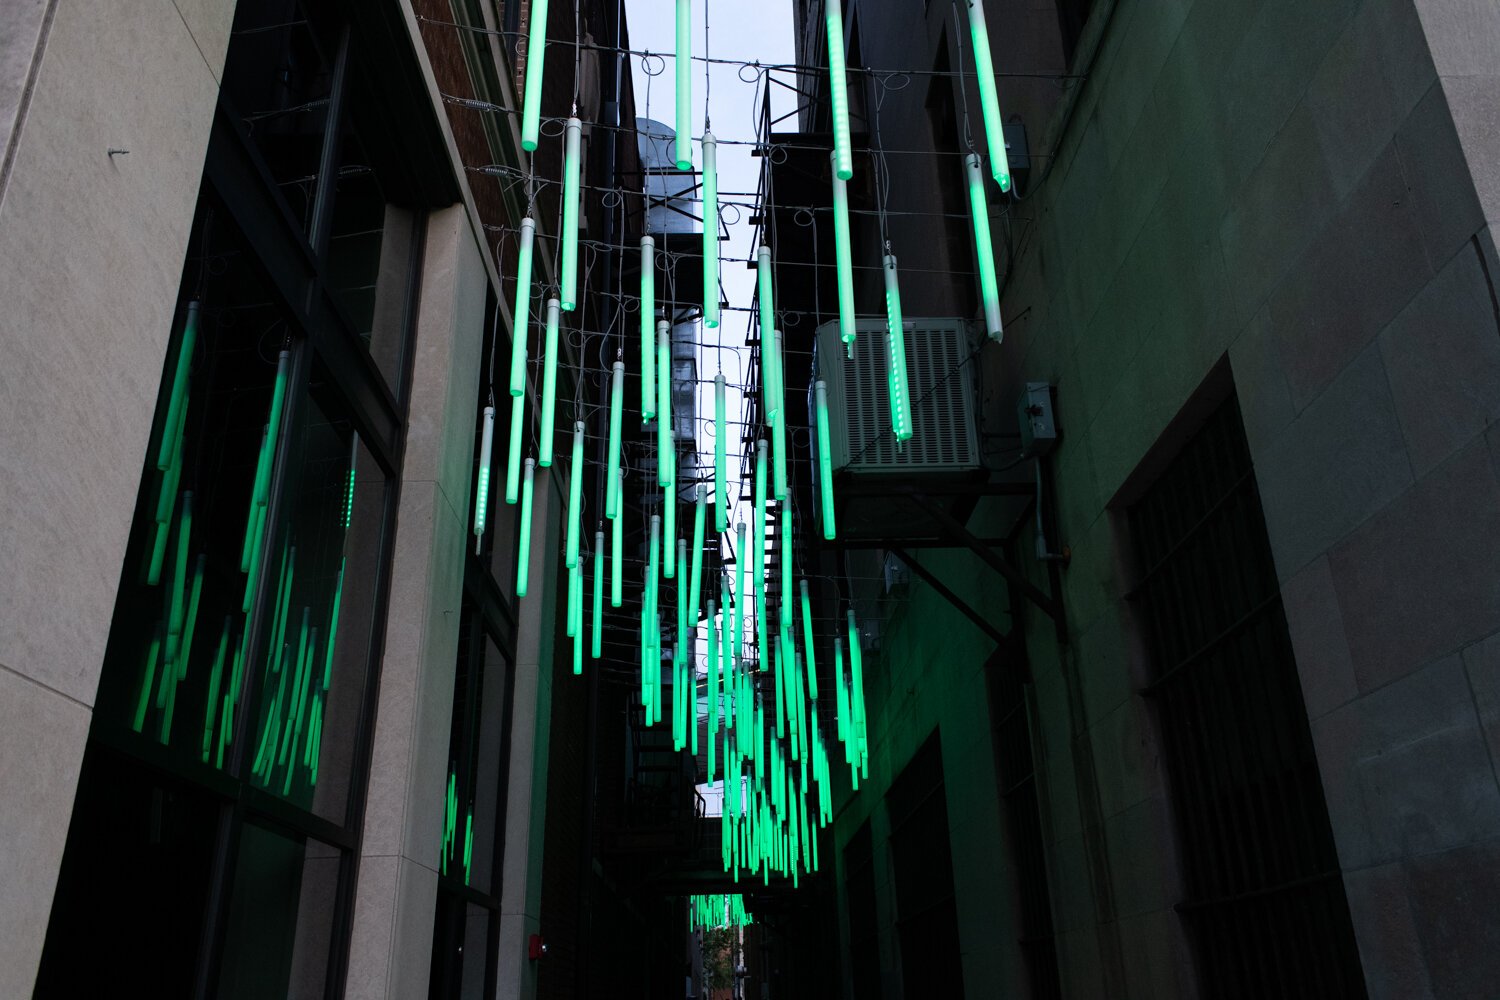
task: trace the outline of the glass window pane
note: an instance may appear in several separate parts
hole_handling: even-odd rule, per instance
[[[239,840],[217,997],[231,999],[257,1000],[264,997],[320,998],[325,995],[330,945],[337,902],[341,855],[337,849],[316,840],[292,836],[254,822],[244,824]]]
[[[339,824],[345,822],[351,767],[367,674],[386,495],[386,479],[345,418],[332,417],[317,386],[303,401],[298,427],[289,444],[289,477],[279,532],[266,552],[265,633],[257,671],[256,719],[244,751],[247,780]]]

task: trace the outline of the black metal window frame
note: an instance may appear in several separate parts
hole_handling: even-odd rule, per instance
[[[1153,677],[1140,693],[1149,700],[1162,742],[1186,893],[1175,909],[1186,924],[1200,986],[1206,997],[1365,997],[1365,986],[1247,441],[1236,396],[1227,395],[1125,512],[1138,575],[1128,596],[1145,639]]]

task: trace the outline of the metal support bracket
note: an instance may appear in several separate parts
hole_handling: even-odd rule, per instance
[[[997,628],[955,592],[940,581],[933,573],[922,566],[902,548],[894,547],[887,550],[893,554],[907,567],[959,610],[1000,646],[1007,646],[1011,637]]]

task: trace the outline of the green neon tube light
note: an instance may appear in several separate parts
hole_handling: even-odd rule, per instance
[[[710,597],[707,602],[706,609],[707,618],[706,623],[707,642],[706,663],[710,686],[710,695],[711,731],[717,732],[716,693],[719,687],[717,679],[720,675],[717,666],[718,630],[716,601]],[[732,717],[726,712],[725,726],[727,730],[732,724]],[[730,693],[727,685],[724,693],[727,698]],[[726,756],[726,768],[729,763]]]
[[[711,132],[705,132],[702,140],[703,158],[703,209],[703,306],[705,327],[712,329],[720,326],[719,267],[719,235],[720,229],[716,161],[716,141]]]
[[[776,702],[776,718],[775,735],[778,740],[784,738],[786,729],[786,701],[785,694],[786,686],[785,677],[786,665],[785,661],[786,655],[783,631],[777,631],[773,657],[774,663],[773,684],[775,688]]]
[[[535,460],[528,456],[525,461],[521,492],[520,509],[520,539],[518,547],[516,593],[517,598],[524,598],[527,594],[529,578],[529,572],[533,491]]]
[[[754,553],[754,574],[757,581],[763,580],[765,572],[766,538],[766,474],[767,442],[763,437],[756,441],[756,457],[754,479],[754,520],[755,524]]]
[[[836,736],[840,742],[847,740],[847,723],[848,701],[844,679],[843,654],[843,637],[836,637],[834,645],[834,660],[836,689],[835,693],[836,711]]]
[[[970,153],[965,156],[965,167],[976,250],[976,263],[980,284],[986,330],[989,337],[997,342],[1003,340],[1003,334],[993,246],[990,230],[987,202],[978,154]]]
[[[1003,130],[994,68],[982,0],[966,0],[979,88],[981,109],[990,159],[991,173],[1002,192],[1008,192],[1012,184]]]
[[[676,167],[680,170],[691,170],[691,117],[692,113],[691,84],[691,13],[690,0],[677,0],[676,9],[675,91],[676,95],[675,149]]]
[[[330,687],[334,658],[335,643],[337,636],[342,589],[342,585],[344,581],[345,563],[341,561],[330,618],[327,635],[327,642],[324,673],[321,687],[326,691]]]
[[[780,602],[781,608],[780,625],[789,629],[792,623],[791,587],[793,559],[792,554],[793,532],[791,504],[783,503],[780,508],[780,528],[779,533],[781,576]]]
[[[159,625],[148,647],[146,662],[142,683],[131,728],[139,734],[143,731],[146,714],[150,704],[161,647],[161,631]]]
[[[830,81],[830,91],[834,137],[833,160],[837,177],[843,181],[853,177],[845,50],[844,45],[844,24],[839,0],[825,0],[825,27],[827,39]]]
[[[598,660],[602,655],[602,631],[604,591],[603,587],[604,545],[604,534],[602,530],[596,530],[592,555],[594,573],[593,613],[591,640],[591,657]]]
[[[533,0],[530,11],[530,16],[523,109],[521,141],[523,150],[530,152],[535,151],[538,145],[546,39],[548,0]]]
[[[157,468],[164,471],[169,467],[183,416],[190,378],[192,358],[196,341],[200,303],[193,301],[188,304],[183,334],[180,343],[168,405],[157,456]]]
[[[677,640],[675,645],[678,650],[688,649],[688,605],[687,568],[687,540],[679,538],[676,543],[675,559],[677,567],[676,575],[677,579]]]
[[[476,488],[473,524],[473,532],[477,539],[481,539],[485,529],[485,525],[491,468],[495,408],[491,405],[484,408],[478,473]],[[476,540],[476,555],[481,554],[480,542]]]
[[[655,365],[654,350],[656,331],[658,327],[655,304],[655,267],[654,238],[648,235],[641,238],[640,343],[642,369],[641,386],[641,409],[643,421],[648,421],[656,417],[655,390]]]
[[[715,477],[715,531],[722,534],[727,528],[727,441],[726,380],[721,372],[714,379],[715,433],[714,473]]]
[[[251,520],[260,518],[254,508],[264,509],[268,502],[270,478],[272,474],[284,403],[291,353],[282,350],[279,355],[271,402],[253,488]],[[242,551],[241,572],[247,572],[252,558],[250,554]],[[165,517],[159,515],[158,520],[164,521]],[[251,535],[251,531],[247,526],[247,536]],[[252,547],[258,543],[250,540]]]
[[[766,412],[765,419],[767,424],[773,426],[780,422],[781,411],[784,401],[784,389],[781,334],[773,328],[770,333],[762,338],[762,349],[764,373],[763,390],[763,406]]]
[[[579,566],[576,564],[568,569],[568,586],[565,625],[566,637],[571,638],[577,634],[579,614],[578,615],[579,591],[578,582],[580,577]]]
[[[824,538],[830,541],[836,537],[835,504],[826,381],[820,379],[815,382],[816,423],[817,429],[817,454],[821,500],[822,526]]]
[[[609,417],[605,517],[612,519],[620,517],[620,487],[619,480],[624,384],[624,362],[618,360],[613,363],[612,369],[609,402]]]
[[[744,645],[743,640],[743,630],[745,583],[745,572],[747,559],[746,540],[746,526],[741,520],[736,527],[737,542],[736,555],[735,607],[735,616],[733,624],[733,655],[737,665],[743,656]]]
[[[773,497],[778,502],[783,502],[786,496],[787,474],[785,421],[779,418],[772,423],[773,481]],[[779,358],[782,354],[783,335],[780,331],[773,331],[774,353]],[[781,377],[779,374],[776,394],[779,407],[784,405],[783,392],[784,387],[781,383]]]
[[[510,428],[505,493],[505,501],[509,506],[518,503],[523,424],[524,420],[524,396],[512,396],[511,403]]]
[[[577,419],[573,428],[572,459],[570,472],[568,520],[566,531],[566,566],[571,569],[577,565],[579,557],[582,511],[583,454],[584,446],[584,422]]]
[[[208,762],[212,744],[216,708],[218,707],[221,678],[225,661],[232,618],[226,615],[210,676],[209,692],[205,704],[205,719],[201,747],[200,760],[204,763]]]
[[[887,329],[888,391],[893,431],[898,441],[909,441],[913,434],[911,419],[904,333],[904,320],[901,306],[896,257],[887,253],[884,257],[884,278],[887,313]]]
[[[703,494],[705,489],[701,483],[694,488],[694,517],[690,587],[689,597],[691,621],[695,627],[698,620],[701,597],[702,564],[706,530],[706,507]]]
[[[774,326],[774,291],[772,281],[772,261],[770,248],[762,243],[757,250],[757,294],[759,329],[759,338],[763,353],[769,344]]]
[[[572,312],[577,306],[577,265],[580,192],[581,122],[577,117],[569,117],[565,129],[564,182],[562,214],[562,244],[560,278],[561,309]]]
[[[846,181],[836,176],[832,179],[832,189],[835,253],[840,338],[844,342],[851,358],[856,334],[856,323],[853,282],[848,199]]]
[[[671,399],[671,355],[670,326],[664,321],[658,325],[657,346],[658,378],[657,382],[658,394],[658,485],[664,488],[673,486],[673,464],[667,460],[673,449],[673,435]]]
[[[537,466],[550,467],[553,461],[555,421],[556,387],[558,366],[559,312],[559,300],[551,297],[547,304],[544,352],[542,418]]]
[[[809,699],[818,700],[818,691],[814,647],[814,624],[811,611],[808,581],[803,579],[799,581],[801,608],[803,622]]]
[[[676,455],[675,450],[668,452],[668,460],[672,466],[674,485],[664,490],[662,499],[664,516],[663,529],[669,556],[665,563],[666,578],[673,578],[676,572],[674,560],[669,557],[673,541],[677,536],[677,527],[676,518],[678,497],[675,485],[675,475]]]
[[[611,607],[620,608],[623,602],[623,513],[611,521]],[[618,489],[623,492],[623,471],[618,476],[619,482]]]
[[[648,686],[653,682],[650,673],[652,669],[659,674],[660,663],[651,664],[651,648],[654,644],[652,632],[653,626],[659,633],[659,626],[653,625],[659,582],[661,543],[661,515],[653,514],[650,519],[647,585],[647,599],[645,603],[645,611],[642,640],[645,645],[646,656],[643,661],[643,669]]]
[[[510,396],[524,395],[526,378],[527,333],[529,329],[531,290],[535,229],[535,220],[529,215],[522,220],[520,230],[514,311],[512,319],[512,348],[509,387]]]

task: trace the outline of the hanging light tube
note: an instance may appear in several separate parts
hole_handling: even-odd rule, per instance
[[[537,463],[541,468],[552,466],[555,429],[556,386],[558,369],[559,303],[558,298],[549,298],[547,305],[547,311],[544,350],[543,388],[540,441]]]
[[[688,600],[687,571],[687,539],[678,538],[676,542],[676,551],[675,555],[677,584],[677,635],[676,646],[680,649],[688,649]]]
[[[538,145],[542,88],[545,53],[548,0],[531,0],[521,138],[522,149],[528,152],[535,151]]]
[[[520,503],[520,540],[518,548],[516,594],[517,598],[523,598],[527,595],[529,571],[533,489],[535,460],[528,456],[525,461]]]
[[[814,624],[811,612],[808,580],[799,580],[801,609],[804,629],[804,641],[807,667],[808,697],[814,701],[818,700],[818,691],[814,647]]]
[[[675,70],[676,95],[675,148],[676,166],[678,170],[691,170],[691,119],[692,115],[691,86],[691,13],[690,0],[676,0],[676,31]]]
[[[562,219],[562,255],[560,273],[561,309],[572,312],[577,306],[577,264],[580,192],[581,122],[577,117],[570,117],[566,122]]]
[[[785,419],[779,418],[771,424],[772,431],[773,473],[773,497],[779,503],[785,501],[787,488],[787,473]],[[783,390],[784,386],[783,378],[784,370],[778,365],[779,372],[777,380],[776,395],[779,407],[784,406]],[[783,337],[781,331],[773,331],[774,352],[779,359],[782,353]]]
[[[668,459],[673,450],[673,426],[671,402],[671,385],[670,326],[664,321],[658,325],[657,339],[658,387],[657,399],[658,439],[657,445],[658,471],[658,485],[667,488],[673,486],[674,470]]]
[[[727,530],[727,443],[726,379],[721,372],[714,379],[715,435],[714,474],[715,478],[715,532],[722,534]]]
[[[601,528],[595,532],[593,549],[591,555],[593,562],[593,609],[591,643],[591,658],[598,659],[602,654],[602,624],[604,592],[603,588],[604,542],[604,534]]]
[[[999,105],[995,73],[982,0],[966,0],[978,80],[981,108],[990,160],[991,174],[1002,192],[1008,192],[1012,184]]]
[[[845,180],[836,175],[832,181],[832,193],[838,304],[840,336],[851,358],[856,335],[856,326],[847,188]]]
[[[518,503],[523,422],[525,396],[511,396],[510,428],[505,493],[505,502],[510,505]]]
[[[763,354],[768,350],[774,325],[774,298],[772,282],[771,249],[762,243],[757,250],[757,289],[759,332],[759,339]]]
[[[987,335],[998,343],[1003,339],[1003,333],[993,245],[990,231],[987,201],[978,153],[970,153],[965,156],[965,167],[976,250],[976,260]]]
[[[641,338],[641,409],[643,421],[648,421],[656,417],[655,358],[654,351],[656,332],[662,323],[656,320],[655,295],[655,246],[653,237],[646,235],[641,238],[640,334]]]
[[[619,481],[624,379],[624,361],[617,360],[613,362],[609,394],[609,411],[605,511],[606,518],[613,519],[618,517],[620,497]]]
[[[695,629],[699,618],[703,553],[705,537],[706,506],[704,500],[704,486],[700,483],[694,487],[694,518],[691,567],[691,576],[689,584],[690,621]]]
[[[847,724],[848,702],[844,678],[843,657],[844,639],[836,636],[834,646],[836,727],[836,737],[841,742],[847,739]]]
[[[716,161],[716,141],[711,132],[705,132],[702,142],[703,154],[702,208],[703,214],[703,314],[705,327],[712,329],[720,326],[719,267],[719,239],[720,229]]]
[[[495,407],[489,404],[484,408],[480,455],[476,489],[473,525],[473,532],[476,537],[476,555],[480,554],[482,539],[485,528],[489,485],[491,472],[491,463]]]
[[[736,526],[737,545],[736,552],[735,603],[735,616],[733,624],[733,654],[737,664],[743,655],[743,628],[746,562],[748,554],[746,548],[746,526],[742,520]]]
[[[845,50],[844,45],[844,24],[839,0],[825,0],[825,27],[827,42],[830,79],[830,91],[834,137],[833,161],[837,178],[847,181],[853,177]]]
[[[756,441],[756,454],[754,480],[754,559],[753,563],[754,575],[758,583],[764,580],[766,545],[766,462],[767,442],[763,437]],[[764,586],[759,588],[764,594]]]
[[[512,319],[512,351],[509,384],[509,393],[513,396],[522,396],[525,391],[527,344],[527,332],[529,328],[531,291],[535,230],[535,221],[529,214],[521,221],[516,280],[515,303]]]
[[[766,423],[774,427],[781,420],[781,411],[784,400],[784,383],[780,332],[773,328],[769,333],[762,336],[762,355],[764,374],[762,392]]]
[[[780,519],[779,536],[781,579],[780,596],[780,625],[784,628],[789,628],[792,623],[792,576],[793,560],[792,555],[793,533],[791,505],[787,502],[780,505]]]
[[[565,621],[567,638],[571,638],[575,636],[579,627],[579,589],[580,567],[576,563],[568,569],[567,600]]]
[[[583,598],[582,567],[580,563],[572,569],[572,588],[574,596],[574,627],[572,648],[573,658],[573,675],[581,675],[583,663],[583,649],[582,645],[583,631],[582,613]]]
[[[820,379],[815,382],[815,394],[817,441],[817,451],[823,534],[825,539],[830,540],[836,538],[835,504],[826,381]]]
[[[623,605],[623,513],[611,521],[611,607],[618,608]],[[623,492],[623,471],[618,476],[619,483],[618,489]]]
[[[896,257],[886,253],[883,266],[887,314],[887,348],[888,370],[887,375],[892,428],[897,440],[903,442],[911,439],[913,434],[909,404],[909,391],[904,340],[904,320],[901,307]]]
[[[566,532],[565,566],[570,569],[577,566],[579,557],[582,511],[583,448],[584,428],[584,421],[577,420],[573,429],[572,459],[570,470],[568,520]]]

